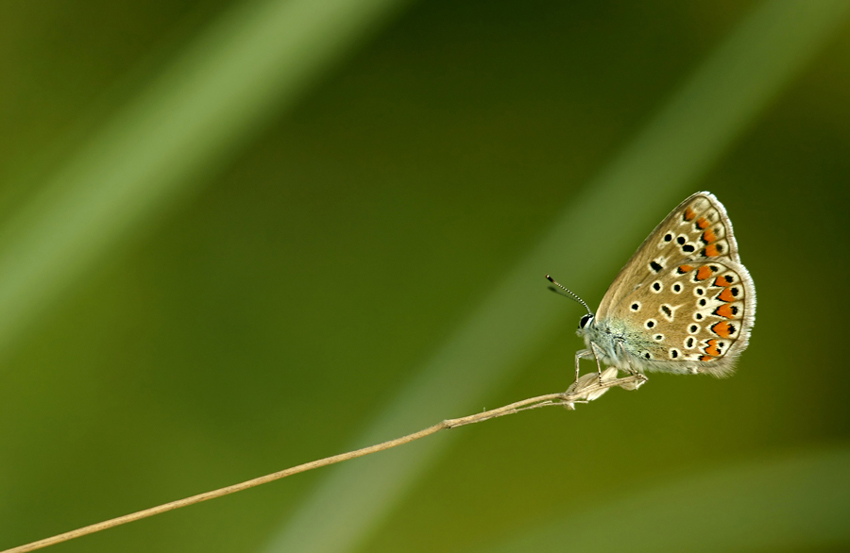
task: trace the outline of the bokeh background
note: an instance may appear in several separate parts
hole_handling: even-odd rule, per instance
[[[753,338],[733,379],[656,375],[638,392],[616,390],[576,411],[538,410],[444,433],[396,450],[307,474],[56,546],[55,551],[425,552],[590,551],[843,551],[850,549],[850,381],[846,359],[850,217],[850,5],[842,0],[580,2],[329,0],[7,1],[0,5],[0,547],[8,547],[423,428],[440,420],[567,388],[581,307],[549,293],[542,276],[549,271],[595,306],[621,265],[667,212],[696,189],[711,190],[725,203],[760,296]]]

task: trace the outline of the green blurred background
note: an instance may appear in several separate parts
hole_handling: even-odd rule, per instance
[[[0,2],[0,547],[8,547],[423,428],[440,420],[567,388],[581,307],[547,292],[543,274],[551,272],[595,307],[615,273],[661,218],[693,190],[711,190],[725,203],[760,297],[753,338],[732,379],[656,375],[638,392],[615,391],[578,411],[539,410],[452,431],[411,446],[296,477],[57,546],[55,551],[413,551],[844,551],[850,549],[850,382],[843,353],[848,309],[846,241],[850,240],[850,3],[839,1],[455,2],[208,0]]]

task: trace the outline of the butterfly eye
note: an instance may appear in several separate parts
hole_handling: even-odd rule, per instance
[[[593,314],[586,314],[581,317],[579,327],[581,329],[585,328],[591,322],[593,318]]]

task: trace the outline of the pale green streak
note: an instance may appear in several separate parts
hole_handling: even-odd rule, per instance
[[[583,194],[566,207],[554,226],[502,280],[494,284],[492,293],[416,373],[415,377],[362,433],[355,445],[369,444],[415,431],[445,418],[464,415],[481,408],[513,370],[555,332],[570,333],[570,327],[559,326],[566,307],[546,293],[543,275],[552,272],[579,290],[590,288],[599,275],[610,274],[625,262],[627,249],[637,246],[665,212],[690,193],[700,178],[821,48],[846,17],[850,3],[843,0],[796,1],[774,0],[764,3],[748,16],[694,73],[641,133],[586,186]],[[333,470],[270,542],[266,552],[333,553],[357,550],[420,475],[432,465],[457,433],[452,432],[375,456],[350,462]],[[565,385],[572,360],[564,359]]]
[[[152,219],[203,183],[203,177],[216,170],[283,110],[292,106],[332,64],[342,58],[405,2],[401,0],[260,0],[241,4],[227,13],[129,104],[42,188],[36,198],[0,229],[0,348],[7,353],[12,342],[65,290],[102,256],[151,223]]]
[[[768,460],[697,475],[630,495],[622,499],[541,525],[517,538],[502,541],[498,546],[481,549],[478,553],[503,553],[537,551],[650,552],[675,551],[703,552],[770,551],[801,551],[850,545],[850,525],[846,522],[850,507],[850,450],[846,448]],[[584,504],[587,499],[571,498]]]

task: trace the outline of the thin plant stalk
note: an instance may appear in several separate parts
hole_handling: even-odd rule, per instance
[[[628,390],[635,390],[647,380],[642,374],[635,374],[622,378],[616,378],[617,370],[612,368],[603,372],[584,375],[565,392],[546,394],[522,400],[494,409],[459,418],[449,419],[414,433],[378,444],[302,464],[222,488],[188,497],[97,523],[33,542],[1,551],[0,553],[23,553],[33,551],[163,513],[251,488],[290,476],[400,446],[444,430],[480,422],[526,410],[550,406],[561,406],[573,410],[576,403],[586,403],[597,398],[613,387],[621,387]]]

